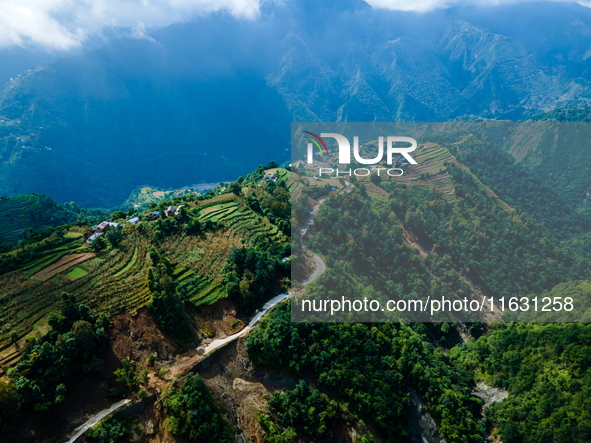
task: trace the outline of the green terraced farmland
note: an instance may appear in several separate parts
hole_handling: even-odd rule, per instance
[[[67,274],[67,276],[73,279],[77,279],[87,275],[87,272],[81,268],[77,267],[75,268]]]
[[[126,309],[132,312],[149,302],[150,296],[146,283],[147,271],[151,261],[145,259],[148,251],[149,243],[144,237],[134,232],[127,235],[126,241],[119,249],[106,252],[84,263],[84,269],[78,267],[71,271],[71,278],[66,278],[66,274],[58,275],[46,281],[39,281],[28,277],[37,271],[45,268],[69,253],[68,246],[81,241],[77,240],[49,251],[30,265],[25,271],[13,272],[0,276],[0,324],[10,323],[20,338],[31,332],[34,324],[54,309],[61,293],[67,292],[75,296],[78,303],[84,303],[96,312],[105,312],[111,315]],[[1,336],[0,341],[0,351],[8,348],[10,344],[7,336]],[[12,360],[18,356],[2,355],[0,364],[11,364]]]
[[[41,206],[39,202],[39,196],[32,194],[25,194],[12,197],[0,199],[0,243],[7,243],[14,244],[23,239],[23,233],[31,227],[35,228],[37,224],[35,221],[37,211],[41,210]]]
[[[286,236],[278,230],[276,226],[270,223],[267,219],[260,216],[249,208],[243,207],[219,216],[219,221],[225,224],[230,228],[248,235],[249,239],[253,241],[265,236],[266,241],[277,244],[282,243],[286,241]]]

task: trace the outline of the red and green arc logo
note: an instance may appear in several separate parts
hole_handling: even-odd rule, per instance
[[[312,138],[304,135],[301,135],[305,138],[313,142],[319,149],[322,154],[323,154],[322,148],[318,142],[318,141],[321,143],[325,150],[328,155],[328,151],[326,146],[322,139],[317,135],[307,131],[303,131],[304,133],[312,135],[315,139]]]

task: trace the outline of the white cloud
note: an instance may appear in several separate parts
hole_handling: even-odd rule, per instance
[[[164,26],[188,20],[197,14],[225,10],[236,16],[252,20],[258,16],[261,3],[267,1],[283,1],[281,0],[0,0],[0,47],[19,45],[32,44],[52,49],[67,49],[81,45],[87,36],[106,27],[113,26],[133,28],[129,36],[133,38],[151,38],[145,28]],[[530,0],[366,0],[372,7],[421,12],[443,8],[457,4],[487,5]],[[580,3],[590,7],[591,0],[580,0]]]
[[[382,8],[394,10],[408,11],[425,12],[457,5],[486,6],[515,3],[521,3],[529,1],[539,1],[537,0],[364,0],[375,8]],[[577,2],[584,6],[591,7],[591,0],[581,0]],[[571,2],[574,0],[548,0],[546,1]]]
[[[402,0],[364,0],[375,8],[382,8],[394,10],[423,12],[441,8],[448,7],[453,0],[418,0],[414,1]]]
[[[131,32],[130,37],[136,39],[147,39],[151,41],[155,40],[147,33],[145,25],[143,22],[138,22],[137,26],[131,29]]]
[[[251,19],[258,15],[260,0],[0,0],[0,47],[25,44],[30,43],[55,49],[66,49],[80,45],[88,34],[97,31],[106,26],[135,27],[131,34],[136,38],[147,38],[146,27],[164,26],[177,22],[185,21],[200,13],[225,10],[236,16]]]

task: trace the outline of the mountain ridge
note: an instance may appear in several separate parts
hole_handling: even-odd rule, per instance
[[[351,2],[346,9],[331,3],[292,2],[264,7],[260,17],[253,21],[235,19],[221,12],[155,31],[145,39],[122,38],[84,54],[61,59],[45,67],[29,71],[5,85],[0,111],[11,122],[0,122],[0,192],[48,192],[60,201],[75,200],[87,206],[115,207],[142,183],[168,188],[243,174],[270,159],[288,160],[290,121],[442,121],[474,115],[487,118],[519,119],[558,107],[587,107],[591,102],[591,86],[584,42],[591,33],[591,15],[573,6],[537,4],[490,8],[480,14],[467,7],[421,14],[373,9],[362,2]],[[548,26],[543,43],[536,44],[502,24],[507,14],[533,8]],[[550,20],[559,17],[558,23],[577,23],[563,32]],[[578,44],[573,48],[564,45],[563,39]]]

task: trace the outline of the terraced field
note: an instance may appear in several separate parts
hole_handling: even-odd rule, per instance
[[[171,262],[178,264],[173,277],[179,284],[178,289],[183,299],[189,300],[195,304],[210,304],[226,296],[220,291],[221,270],[232,247],[241,247],[246,235],[230,229],[227,229],[213,233],[209,232],[199,237],[180,234],[169,239],[162,246]]]
[[[36,228],[35,219],[30,215],[40,209],[39,196],[32,194],[13,196],[7,199],[0,199],[0,243],[7,243],[14,244],[23,238],[23,233],[30,227]]]
[[[287,241],[287,237],[274,225],[264,218],[247,207],[240,207],[219,217],[219,221],[224,223],[228,227],[242,234],[251,241],[256,241],[264,238],[266,242],[270,242],[276,244],[281,244]]]
[[[421,185],[430,187],[434,187],[443,192],[447,201],[451,203],[456,201],[455,190],[453,187],[451,178],[446,168],[445,163],[454,164],[459,164],[454,156],[445,148],[436,145],[428,148],[419,149],[419,154],[412,155],[418,164],[409,166],[406,173],[399,177],[395,177],[395,182],[410,185]]]
[[[455,203],[457,200],[452,180],[446,165],[452,164],[457,166],[472,175],[479,185],[480,189],[488,194],[487,195],[506,210],[510,211],[513,209],[508,205],[489,188],[484,185],[477,177],[472,174],[466,166],[458,162],[456,158],[450,153],[448,149],[434,144],[429,143],[427,148],[420,149],[412,157],[417,161],[418,165],[410,165],[404,175],[391,178],[398,183],[404,184],[408,186],[419,185],[437,189],[443,193],[446,200],[450,203]],[[454,206],[454,214],[457,220],[461,223],[465,223],[464,216],[461,215],[458,208]],[[369,177],[359,178],[360,182],[369,182]]]
[[[211,206],[201,211],[199,220],[202,222],[209,221],[215,221],[217,222],[229,215],[233,213],[238,208],[239,204],[236,202],[230,202],[226,203],[222,203]]]
[[[24,338],[34,330],[34,326],[56,308],[62,292],[67,292],[76,297],[76,302],[88,305],[93,312],[104,312],[111,315],[126,309],[132,313],[149,302],[151,295],[146,284],[148,271],[151,264],[148,254],[150,246],[150,235],[146,235],[146,225],[125,228],[125,240],[116,248],[107,250],[82,262],[77,254],[90,252],[84,243],[83,233],[87,227],[73,228],[59,245],[36,249],[39,255],[20,270],[0,276],[0,365],[12,365],[18,360],[20,348],[24,342]],[[176,267],[173,277],[178,283],[179,292],[184,299],[197,305],[210,304],[227,295],[221,283],[221,271],[231,248],[238,247],[263,238],[269,242],[283,243],[288,239],[270,222],[244,205],[243,201],[232,194],[225,194],[190,206],[200,211],[200,222],[215,221],[221,226],[214,232],[207,231],[199,237],[182,233],[166,238],[160,245],[169,259]],[[13,330],[20,338],[16,346],[8,337]],[[30,278],[36,274],[44,279]],[[53,267],[57,269],[56,273],[49,272]]]
[[[0,327],[2,331],[0,338],[0,365],[13,363],[18,357],[18,349],[9,342],[8,331],[16,331],[21,338],[33,330],[33,325],[55,308],[62,292],[67,292],[76,296],[77,302],[87,304],[94,312],[103,311],[113,315],[123,309],[133,311],[149,302],[150,296],[146,284],[147,272],[150,262],[146,257],[149,245],[144,237],[131,232],[119,249],[108,252],[84,263],[76,265],[87,274],[77,273],[78,279],[70,279],[63,273],[44,281],[33,280],[23,271],[10,273],[0,277]]]
[[[58,274],[69,269],[75,265],[83,262],[95,256],[95,254],[91,253],[85,253],[81,254],[70,254],[63,257],[61,259],[50,265],[45,267],[41,270],[33,275],[32,278],[42,281],[46,281]]]

